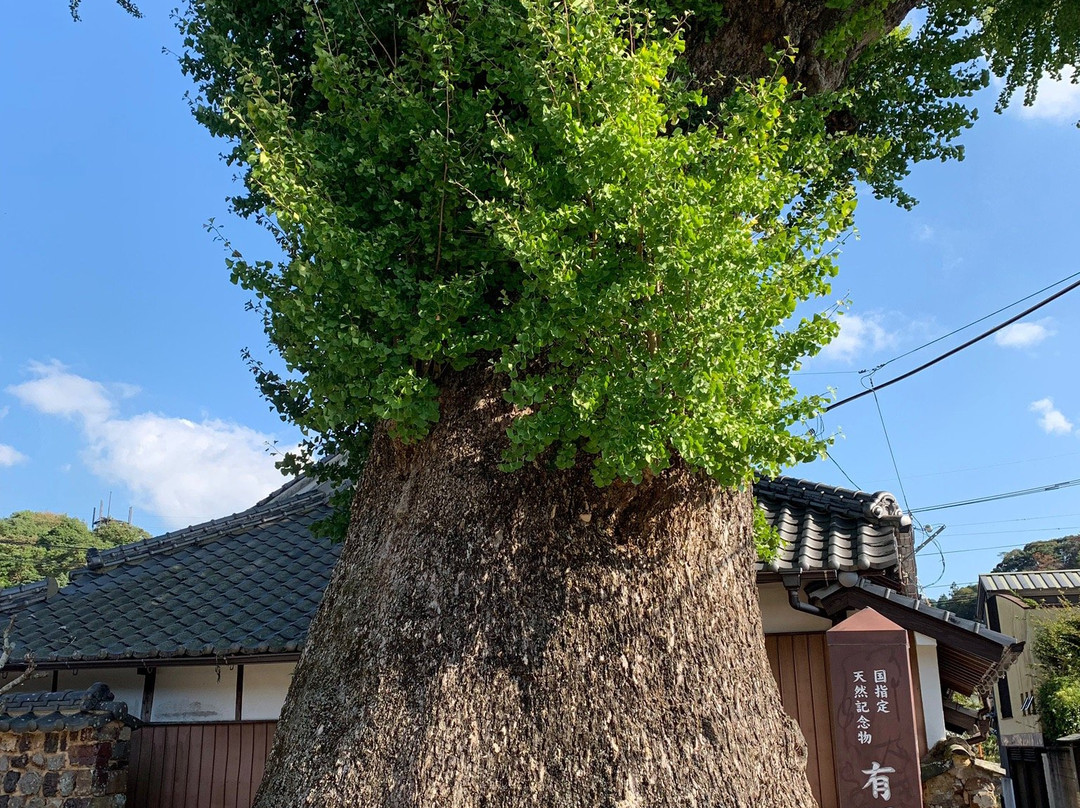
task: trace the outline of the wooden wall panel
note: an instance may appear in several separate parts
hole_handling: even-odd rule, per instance
[[[150,725],[133,732],[129,773],[128,808],[250,808],[272,744],[276,721],[256,721],[197,724]],[[833,763],[832,727],[825,636],[820,634],[766,635],[766,647],[769,663],[780,689],[783,708],[798,723],[808,743],[808,779],[821,808],[837,808],[836,784]]]
[[[150,725],[133,731],[129,769],[128,808],[250,808],[263,773],[276,725],[275,721]]]
[[[798,723],[808,744],[807,775],[815,797],[822,808],[837,808],[838,803],[833,754],[832,710],[829,689],[827,651],[824,633],[766,635],[766,652],[780,691],[782,705],[786,713]]]

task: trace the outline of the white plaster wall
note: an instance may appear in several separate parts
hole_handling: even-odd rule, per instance
[[[794,609],[789,605],[787,592],[781,583],[758,585],[758,596],[762,614],[764,634],[808,632],[825,632],[833,626],[830,620],[801,612]]]
[[[271,663],[269,664],[248,664],[244,666],[242,709],[242,720],[275,720],[279,718],[296,663]]]
[[[946,731],[943,706],[943,695],[941,687],[937,651],[937,640],[914,631],[917,661],[927,745],[928,749],[946,737]]]
[[[155,722],[187,722],[230,721],[235,719],[236,685],[236,667],[221,666],[219,670],[212,666],[158,667],[152,707],[151,720]]]

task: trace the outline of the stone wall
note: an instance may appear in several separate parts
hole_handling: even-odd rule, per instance
[[[978,758],[971,747],[964,743],[953,741],[942,741],[937,744],[924,759],[922,767],[924,808],[999,808],[1001,804],[1001,781],[1006,771],[997,764]]]
[[[96,684],[86,691],[9,695],[0,700],[0,808],[124,808],[126,800],[128,754],[133,721],[127,717],[125,704],[112,702],[112,695],[104,685]]]

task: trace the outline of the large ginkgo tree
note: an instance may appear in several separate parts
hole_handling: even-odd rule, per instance
[[[198,119],[229,142],[247,186],[235,209],[266,224],[282,247],[283,260],[233,254],[230,271],[252,296],[280,364],[250,357],[263,394],[308,437],[298,465],[332,455],[326,468],[355,481],[346,543],[295,675],[258,801],[259,806],[810,806],[803,739],[782,712],[764,651],[752,566],[759,547],[748,483],[819,453],[822,439],[806,426],[827,402],[797,392],[788,375],[836,334],[835,322],[804,303],[826,295],[837,266],[836,242],[852,228],[857,189],[912,204],[900,184],[913,161],[958,157],[957,135],[975,119],[965,100],[995,73],[1003,77],[1002,104],[1048,75],[1069,76],[1080,46],[1080,5],[1073,0],[686,0],[193,0],[181,18]]]

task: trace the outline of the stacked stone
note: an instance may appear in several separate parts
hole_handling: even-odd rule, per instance
[[[922,767],[924,808],[998,808],[1001,804],[1001,781],[1006,771],[995,763],[978,758],[971,746],[958,740],[938,742],[924,760]]]
[[[127,767],[133,722],[127,715],[126,704],[112,702],[113,695],[105,685],[98,683],[85,691],[66,691],[58,693],[9,694],[0,701],[0,808],[124,808],[126,801]]]

